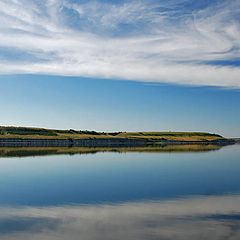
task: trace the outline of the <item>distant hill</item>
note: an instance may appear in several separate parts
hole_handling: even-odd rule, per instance
[[[221,140],[225,138],[220,135],[211,133],[199,132],[101,132],[82,130],[76,130],[72,129],[66,130],[59,130],[53,129],[37,128],[4,126],[0,126],[0,138],[37,139],[79,139],[112,138],[137,139],[141,139],[153,141],[200,141],[200,142],[204,141],[208,141]]]

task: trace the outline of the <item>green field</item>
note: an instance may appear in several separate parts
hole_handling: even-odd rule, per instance
[[[217,134],[208,133],[200,132],[100,132],[83,130],[72,130],[74,129],[64,130],[49,129],[39,128],[17,127],[0,127],[0,138],[5,138],[36,139],[80,139],[113,138],[138,139],[142,139],[156,141],[163,141],[167,140],[178,141],[210,141],[214,140],[225,139],[223,137]]]

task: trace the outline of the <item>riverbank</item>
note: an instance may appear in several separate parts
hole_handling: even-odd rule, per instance
[[[138,147],[160,145],[193,145],[197,144],[202,145],[221,145],[219,146],[233,144],[236,142],[230,139],[221,139],[209,141],[206,140],[202,141],[181,141],[171,140],[137,139],[115,138],[103,138],[93,139],[95,138],[87,139],[32,139],[22,138],[24,139],[16,138],[0,138],[0,147]]]
[[[13,127],[0,127],[0,147],[133,147],[138,146],[161,145],[193,144],[206,144],[223,145],[232,144],[236,141],[232,139],[227,139],[218,134],[199,132],[102,132],[75,130],[72,129],[68,130],[58,130],[39,128]]]

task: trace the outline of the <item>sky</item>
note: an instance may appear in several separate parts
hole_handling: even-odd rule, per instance
[[[240,90],[240,0],[205,0],[201,1],[185,0],[137,0],[133,1],[115,0],[98,0],[94,1],[78,0],[0,0],[0,125],[32,126],[69,129],[70,128],[106,131],[137,131],[141,130],[202,131],[216,132],[228,136],[240,136]]]

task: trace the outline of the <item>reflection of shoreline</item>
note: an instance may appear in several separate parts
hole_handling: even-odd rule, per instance
[[[52,155],[67,154],[72,155],[77,154],[94,154],[100,152],[116,152],[120,153],[135,152],[150,152],[154,153],[173,152],[204,152],[218,150],[223,146],[218,145],[206,144],[191,144],[189,145],[180,144],[176,145],[160,145],[156,146],[138,147],[118,147],[114,148],[108,147],[0,147],[0,157],[13,157],[36,156]]]
[[[222,196],[197,197],[182,199],[177,199],[172,201],[140,202],[130,202],[122,204],[104,205],[88,205],[72,206],[46,207],[0,207],[0,236],[1,240],[9,240],[16,239],[20,240],[41,239],[47,240],[64,239],[74,240],[78,238],[95,240],[96,239],[123,239],[130,240],[157,239],[192,240],[209,239],[213,240],[228,239],[238,240],[240,236],[240,195],[226,195]]]

